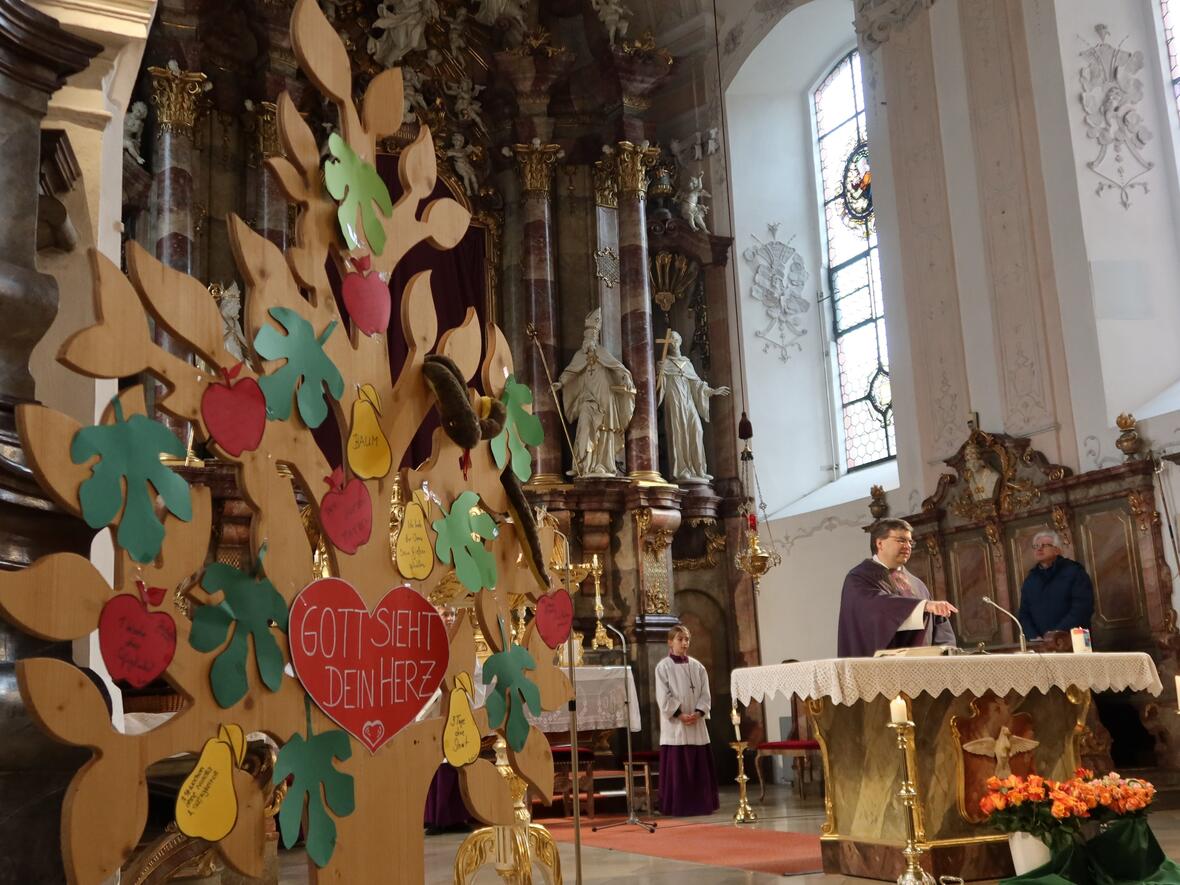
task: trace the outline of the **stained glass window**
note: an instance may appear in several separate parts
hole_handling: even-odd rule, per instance
[[[1173,0],[1159,0],[1162,18],[1164,40],[1167,51],[1170,69],[1169,76],[1171,81],[1174,100],[1180,109],[1180,59],[1178,55],[1180,48],[1176,43],[1175,27],[1176,23],[1176,11]]]
[[[859,53],[854,50],[840,60],[813,92],[813,102],[825,248],[825,259],[834,328],[835,359],[838,377],[834,394],[839,407],[845,471],[863,467],[895,457],[896,448],[876,232],[872,198],[872,180]]]

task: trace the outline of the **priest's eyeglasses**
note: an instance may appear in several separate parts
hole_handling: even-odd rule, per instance
[[[913,539],[908,537],[894,536],[889,536],[885,540],[896,541],[900,546],[907,547],[913,547],[914,543]]]

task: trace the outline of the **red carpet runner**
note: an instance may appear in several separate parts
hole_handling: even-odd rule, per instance
[[[635,826],[625,826],[595,833],[589,828],[593,824],[603,825],[619,818],[597,818],[590,823],[583,817],[582,845],[668,859],[782,875],[818,872],[822,868],[819,835],[674,820],[660,821],[657,829],[652,835]],[[567,819],[541,821],[557,841],[572,843],[574,836],[572,821]]]

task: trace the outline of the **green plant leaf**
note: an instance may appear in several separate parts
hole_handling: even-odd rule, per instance
[[[387,237],[374,209],[374,205],[386,216],[392,215],[393,205],[388,189],[373,165],[361,159],[338,133],[331,133],[328,144],[331,156],[325,160],[324,169],[326,186],[331,196],[339,202],[337,214],[342,233],[349,248],[356,249],[366,245],[376,255],[382,255]],[[361,217],[363,237],[356,227],[358,211]]]
[[[522,705],[526,704],[534,716],[542,713],[540,690],[524,671],[536,669],[535,660],[525,647],[512,643],[506,650],[490,655],[483,667],[482,678],[485,685],[492,688],[485,701],[489,726],[493,728],[504,726],[504,736],[510,747],[517,753],[525,747],[530,727]]]
[[[495,588],[497,571],[494,558],[482,544],[497,537],[498,530],[491,516],[478,507],[480,498],[476,492],[464,491],[452,504],[450,511],[443,518],[433,522],[432,527],[436,533],[435,550],[441,562],[454,565],[456,576],[464,587],[472,592]]]
[[[211,668],[210,677],[215,698],[221,707],[228,708],[240,701],[248,691],[247,666],[248,648],[247,637],[252,637],[258,669],[264,683],[271,691],[278,691],[283,677],[283,656],[270,628],[275,625],[285,633],[288,627],[288,611],[285,601],[270,581],[260,574],[255,576],[223,563],[211,563],[206,569],[200,584],[209,593],[224,592],[224,600],[216,605],[199,607],[194,615],[189,642],[199,652],[209,652],[221,647],[229,636],[229,644],[216,658]]]
[[[154,497],[147,489],[149,482],[170,512],[184,522],[192,519],[190,489],[184,479],[159,461],[160,452],[183,458],[186,446],[164,425],[138,413],[124,421],[121,401],[113,399],[114,423],[91,426],[78,431],[70,444],[71,461],[80,464],[97,455],[100,459],[93,467],[91,477],[82,483],[79,490],[79,499],[86,524],[95,529],[106,527],[123,511],[117,534],[118,543],[136,562],[149,563],[158,556],[165,534],[164,526],[154,512]],[[126,500],[125,507],[122,482],[126,479]]]
[[[279,752],[272,781],[276,786],[289,776],[295,776],[279,812],[279,824],[284,846],[291,848],[299,836],[305,803],[307,810],[306,852],[320,869],[329,862],[334,852],[337,834],[336,826],[325,805],[338,817],[350,816],[355,807],[354,777],[336,769],[332,760],[346,761],[351,755],[351,746],[348,734],[342,730],[333,730],[312,736],[309,720],[307,738],[298,733],[293,734]]]
[[[524,406],[533,403],[532,391],[525,385],[517,382],[513,374],[507,379],[502,400],[506,407],[506,419],[501,433],[491,440],[491,447],[497,466],[502,469],[510,458],[513,471],[520,482],[527,482],[532,474],[532,458],[527,446],[539,446],[545,437],[540,418],[525,410]]]
[[[258,379],[266,400],[267,414],[270,419],[284,421],[291,416],[292,396],[296,393],[300,416],[309,428],[317,428],[327,416],[328,408],[323,388],[338,401],[344,394],[344,381],[338,369],[325,352],[323,346],[338,324],[334,319],[317,339],[311,324],[289,308],[273,306],[268,313],[288,332],[285,336],[269,325],[260,329],[254,340],[254,349],[264,360],[285,359],[286,363],[274,372]]]

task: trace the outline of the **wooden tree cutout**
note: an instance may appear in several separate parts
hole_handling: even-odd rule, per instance
[[[94,752],[68,788],[62,821],[62,850],[70,883],[99,883],[116,872],[140,839],[147,813],[146,767],[177,753],[195,753],[230,723],[292,745],[282,770],[303,770],[304,807],[285,811],[284,832],[295,830],[294,817],[310,814],[316,827],[311,882],[422,882],[423,875],[422,813],[433,772],[443,758],[442,737],[451,698],[469,691],[475,652],[473,616],[496,654],[518,648],[498,627],[510,623],[509,596],[539,597],[547,591],[521,563],[522,527],[505,519],[510,505],[489,443],[479,443],[464,476],[461,448],[437,430],[430,460],[418,468],[362,479],[374,531],[350,556],[327,544],[330,573],[352,585],[370,610],[403,581],[392,561],[386,526],[395,482],[404,500],[424,483],[448,506],[469,492],[500,529],[484,548],[495,565],[496,584],[478,590],[449,635],[442,714],[412,722],[372,753],[313,705],[299,679],[275,673],[275,648],[285,669],[291,657],[284,613],[313,578],[313,551],[301,520],[296,488],[318,518],[334,470],[316,445],[306,422],[317,420],[319,404],[331,409],[345,438],[360,391],[383,407],[372,415],[397,465],[434,402],[421,373],[424,358],[432,352],[448,356],[468,381],[480,370],[485,393],[501,399],[514,366],[505,339],[492,323],[481,331],[471,310],[460,325],[439,335],[428,271],[413,276],[402,294],[400,316],[388,333],[343,328],[325,269],[329,260],[342,272],[366,264],[386,279],[412,246],[424,241],[449,250],[465,235],[470,214],[452,199],[429,199],[437,179],[432,135],[426,126],[398,161],[403,195],[393,206],[363,190],[337,202],[325,188],[319,146],[286,92],[279,99],[279,129],[286,156],[267,162],[298,210],[295,243],[285,254],[235,216],[229,218],[230,243],[245,286],[246,339],[274,342],[298,327],[314,345],[311,392],[282,379],[292,407],[274,409],[275,381],[261,439],[221,447],[204,414],[234,418],[233,389],[249,392],[240,408],[256,429],[259,381],[283,373],[291,352],[254,354],[243,364],[224,348],[218,307],[201,282],[165,266],[133,243],[128,245],[128,275],[92,252],[96,322],[64,343],[58,360],[81,375],[119,379],[147,372],[166,386],[161,409],[188,422],[223,460],[236,464],[240,490],[252,509],[251,547],[262,567],[245,579],[209,563],[212,520],[209,489],[193,485],[190,514],[156,509],[164,530],[158,556],[118,548],[112,585],[82,556],[47,555],[25,571],[0,575],[0,612],[35,635],[54,640],[80,639],[96,629],[105,603],[142,585],[168,589],[159,608],[176,623],[176,650],[163,676],[185,699],[182,711],[147,733],[131,736],[114,731],[99,693],[79,669],[64,661],[33,658],[18,662],[19,687],[32,716],[55,738]],[[292,42],[301,68],[339,111],[338,151],[355,169],[374,164],[377,141],[400,128],[404,106],[400,70],[387,70],[372,80],[357,108],[346,49],[313,0],[298,0],[292,14]],[[74,463],[69,446],[83,428],[67,417],[37,404],[18,409],[20,435],[38,480],[65,510],[81,516],[80,490],[94,463]],[[246,875],[261,875],[265,796],[248,774],[234,768],[237,821],[218,846],[227,863]],[[488,760],[479,759],[460,768],[462,790],[472,814],[489,825],[514,823],[508,785]],[[570,686],[532,625],[520,640],[537,667],[526,672],[545,710],[557,709],[571,697]],[[553,764],[544,735],[532,727],[509,754],[515,772],[545,796],[552,790]],[[230,649],[235,676],[222,708],[210,677],[215,662]],[[156,346],[149,331],[148,317],[206,366],[205,370]],[[122,420],[145,415],[143,387],[134,385],[118,396]],[[396,378],[391,373],[386,334],[403,334],[409,353]],[[455,574],[438,564],[411,587],[424,597]],[[483,709],[471,712],[480,735],[491,733]],[[196,606],[195,622],[177,604],[182,593]],[[206,395],[214,384],[221,403],[210,409]],[[263,602],[243,595],[265,586]],[[100,424],[117,422],[113,406]],[[117,534],[122,513],[108,523]]]

